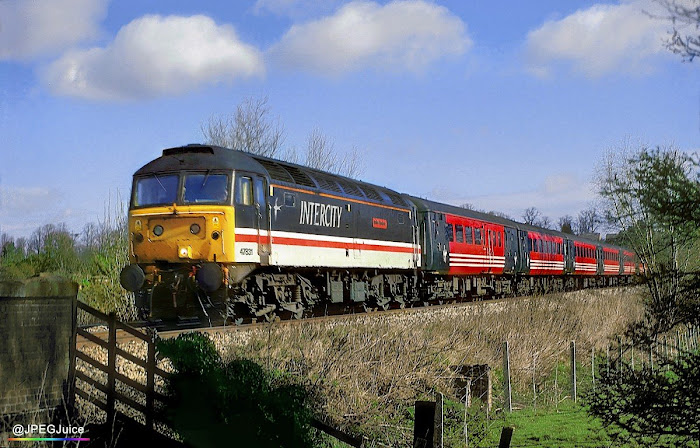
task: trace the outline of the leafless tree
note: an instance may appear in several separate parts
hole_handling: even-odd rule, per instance
[[[494,216],[510,220],[513,220],[513,218],[507,214],[503,212],[497,211],[491,210],[493,211],[488,211],[487,213]]]
[[[309,167],[316,169],[328,171],[348,177],[357,177],[363,170],[362,158],[359,150],[355,146],[347,154],[339,155],[335,148],[334,142],[317,128],[314,128],[309,135],[307,141],[307,145],[306,156],[304,164]]]
[[[272,118],[267,97],[255,98],[249,96],[238,105],[234,114],[230,116],[213,116],[200,127],[206,143],[243,151],[267,157],[275,158],[350,177],[358,177],[364,169],[362,153],[355,147],[343,155],[336,151],[334,141],[315,127],[308,136],[306,150],[302,157],[294,146],[285,150],[282,148],[285,138],[285,131],[278,118]]]
[[[530,225],[537,225],[542,216],[540,212],[537,208],[533,207],[528,207],[524,212],[522,216],[524,223]]]
[[[679,55],[686,61],[691,62],[696,57],[700,55],[700,0],[654,0],[665,9],[667,16],[662,18],[670,20],[673,26],[673,30],[670,36],[666,42],[666,47],[672,52]]]
[[[331,140],[316,127],[310,133],[307,139],[307,147],[305,165],[311,168],[322,170],[327,170],[331,167],[337,167],[339,162],[337,153],[334,148],[334,142]]]
[[[572,234],[574,233],[573,227],[574,223],[573,224],[574,218],[570,215],[566,215],[559,218],[557,222],[557,226],[559,230],[563,233]]]
[[[594,207],[590,207],[579,212],[576,220],[575,227],[576,233],[580,235],[585,234],[592,234],[597,232],[601,223],[601,218],[598,212]]]
[[[248,97],[237,106],[236,111],[232,116],[213,116],[200,127],[206,144],[216,145],[268,157],[279,157],[285,137],[285,131],[278,118],[271,118],[267,97]]]

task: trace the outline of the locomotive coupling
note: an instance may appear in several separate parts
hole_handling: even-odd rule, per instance
[[[122,269],[120,276],[120,283],[122,287],[128,291],[133,292],[139,291],[143,285],[145,280],[145,274],[141,267],[137,264],[130,264]]]

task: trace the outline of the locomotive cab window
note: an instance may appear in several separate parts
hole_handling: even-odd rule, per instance
[[[158,205],[171,205],[177,202],[179,177],[177,174],[161,175],[154,174],[150,176],[135,180],[134,191],[132,201],[135,207]]]
[[[207,203],[208,204],[221,204],[226,203],[229,196],[229,182],[227,174],[212,174],[206,173],[204,174],[186,174],[184,177],[184,203],[189,204]]]
[[[253,183],[251,177],[242,176],[237,178],[236,193],[236,203],[242,205],[253,205]]]

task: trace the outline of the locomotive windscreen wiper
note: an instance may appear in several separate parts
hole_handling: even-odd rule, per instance
[[[164,191],[167,193],[167,189],[164,187],[157,174],[153,173],[155,174],[153,174],[155,178],[163,190]]]

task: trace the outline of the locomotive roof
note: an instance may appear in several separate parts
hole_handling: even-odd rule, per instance
[[[409,209],[411,205],[401,194],[388,188],[370,184],[346,177],[279,160],[217,146],[192,144],[186,146],[164,149],[162,156],[146,164],[134,174],[138,176],[168,171],[191,170],[242,170],[261,173],[267,173],[271,180],[275,182],[313,190],[320,190],[331,194],[351,197],[372,202]]]
[[[190,170],[229,170],[240,169],[258,172],[262,171],[262,166],[245,153],[215,146],[193,145],[186,146],[171,148],[163,150],[162,156],[148,163],[136,171],[135,175],[144,175],[169,171]]]

